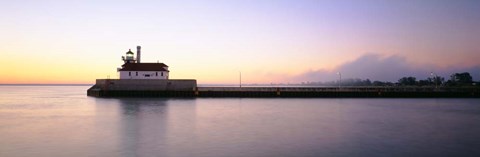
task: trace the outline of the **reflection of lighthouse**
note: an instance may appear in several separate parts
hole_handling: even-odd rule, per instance
[[[123,156],[196,156],[190,152],[198,151],[198,145],[196,135],[196,100],[190,100],[182,101],[176,105],[171,105],[171,101],[167,99],[136,99],[129,98],[125,99],[113,99],[108,102],[114,102],[120,109],[118,114],[119,138],[118,140],[119,148],[122,152]]]
[[[168,131],[168,108],[167,101],[147,99],[143,100],[137,99],[118,99],[118,105],[122,108],[120,116],[121,121],[119,125],[121,126],[120,131],[121,133],[119,141],[119,145],[125,156],[148,156],[154,154],[165,157],[167,152],[166,147],[159,147],[165,144],[163,143],[168,141],[166,135]]]

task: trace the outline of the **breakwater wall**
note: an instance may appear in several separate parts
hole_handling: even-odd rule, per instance
[[[432,87],[241,87],[196,87],[196,83],[194,86],[189,83],[180,82],[179,86],[172,82],[170,85],[176,88],[170,87],[168,88],[163,85],[158,88],[152,86],[147,88],[149,90],[138,90],[138,88],[98,88],[103,85],[96,85],[87,91],[87,95],[99,97],[273,97],[283,97],[288,98],[303,97],[307,98],[311,97],[328,98],[405,98],[480,98],[480,88],[476,87],[442,87],[438,88]]]
[[[87,90],[87,96],[104,97],[136,97],[145,96],[156,97],[154,96],[164,97],[188,96],[187,92],[188,93],[192,93],[196,86],[197,85],[196,80],[190,79],[181,79],[157,80],[153,79],[149,80],[143,79],[97,79],[96,84]]]
[[[196,95],[198,97],[308,97],[315,97],[334,98],[338,97],[345,98],[416,98],[464,98],[473,97],[480,98],[480,88],[446,88],[412,87],[248,87],[244,88],[236,87],[198,87]]]

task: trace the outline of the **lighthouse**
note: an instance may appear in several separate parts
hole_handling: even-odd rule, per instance
[[[120,73],[120,79],[168,79],[169,77],[169,72],[168,67],[166,64],[162,63],[142,63],[140,62],[141,58],[141,46],[137,46],[137,56],[138,57],[134,58],[135,54],[129,49],[128,53],[127,51],[125,56],[122,56],[122,61],[123,59],[124,63],[121,68],[118,68],[118,72]]]
[[[126,63],[135,63],[134,54],[131,50],[130,48],[128,52],[126,52],[126,56],[122,56],[122,60]]]

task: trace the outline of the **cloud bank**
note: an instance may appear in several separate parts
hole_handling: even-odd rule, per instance
[[[366,54],[353,61],[343,64],[331,71],[325,70],[319,70],[309,71],[293,77],[292,80],[298,82],[315,81],[329,81],[338,80],[339,78],[338,72],[340,72],[343,78],[355,78],[375,80],[396,82],[399,78],[407,76],[413,76],[419,79],[425,79],[430,76],[431,71],[432,72],[449,80],[449,76],[454,73],[465,72],[469,72],[475,81],[480,79],[480,65],[472,67],[457,67],[439,68],[432,65],[411,64],[403,57],[396,55],[387,56],[385,57],[378,54]]]

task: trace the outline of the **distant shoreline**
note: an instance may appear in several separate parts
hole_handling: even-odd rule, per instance
[[[311,85],[293,84],[243,84],[240,86],[245,87],[339,87],[337,86],[315,85]],[[91,86],[95,84],[93,84],[0,84],[0,86]],[[239,87],[239,84],[198,84],[198,87]]]
[[[0,86],[91,86],[94,84],[0,84]]]

